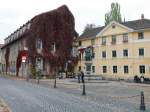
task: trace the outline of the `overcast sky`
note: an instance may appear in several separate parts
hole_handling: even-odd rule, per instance
[[[142,13],[144,14],[145,18],[150,18],[150,4],[149,0],[0,0],[0,43],[3,43],[4,38],[5,38],[13,32],[18,28],[36,15],[41,13],[47,11],[54,9],[64,4],[66,4],[69,8],[73,14],[75,18],[75,22],[77,33],[81,34],[86,24],[88,24],[92,23],[98,26],[103,26],[104,24],[104,14],[110,10],[110,6],[112,2],[117,2],[121,5],[121,10],[122,18],[126,17],[125,18],[126,21],[131,20],[139,19]]]

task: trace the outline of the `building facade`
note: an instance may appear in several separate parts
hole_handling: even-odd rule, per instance
[[[7,37],[6,39],[5,37],[4,44],[1,49],[1,55],[2,71],[4,73],[6,73],[6,66],[8,66],[7,71],[9,74],[16,75],[16,70],[17,58],[20,50],[21,51],[27,50],[27,38],[24,38],[24,36],[28,33],[26,32],[30,29],[31,25],[31,22],[29,21]],[[21,75],[26,73],[22,73],[26,70],[24,69],[23,68],[23,63],[21,63],[21,66],[19,72],[20,76],[23,76]],[[8,57],[9,63],[10,64],[6,65],[6,58],[7,58],[6,54],[8,54]]]
[[[86,74],[91,74],[100,75],[106,78],[123,79],[133,79],[135,75],[147,77],[150,78],[150,51],[149,53],[150,45],[150,20],[142,18],[138,20],[137,20],[119,23],[114,21],[109,24],[109,25],[92,29],[86,32],[85,32],[79,37],[78,42],[79,46],[78,48],[80,59],[80,60],[76,69],[77,71],[80,67],[85,73]]]
[[[58,69],[64,70],[69,62],[73,62],[74,56],[70,53],[72,53],[72,45],[74,37],[76,37],[77,34],[73,27],[75,27],[74,18],[67,6],[64,5],[60,7],[51,11],[40,14],[34,17],[29,21],[14,32],[5,39],[5,42],[1,49],[1,53],[2,57],[1,59],[2,67],[2,72],[23,77],[26,77],[31,74],[37,75],[37,71],[40,71],[42,76],[43,75],[48,75],[46,76],[54,75],[54,72],[58,71]]]

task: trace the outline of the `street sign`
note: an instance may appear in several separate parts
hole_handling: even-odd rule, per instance
[[[22,56],[22,62],[25,62],[27,58],[26,56]]]

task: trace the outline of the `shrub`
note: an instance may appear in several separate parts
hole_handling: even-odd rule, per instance
[[[36,77],[36,68],[33,66],[31,66],[31,78],[35,79]]]

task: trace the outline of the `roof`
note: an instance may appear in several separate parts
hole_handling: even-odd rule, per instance
[[[135,30],[146,29],[146,28],[150,28],[150,20],[148,19],[138,19],[140,20],[129,21],[121,23],[121,24],[126,26]]]
[[[79,36],[80,39],[89,38],[95,38],[98,33],[105,27],[103,26],[101,27],[93,28],[84,32],[82,32],[84,33]]]
[[[150,28],[150,20],[148,19],[140,19],[138,20],[130,21],[119,23],[125,26],[134,30],[138,30]],[[107,26],[104,26],[100,27],[94,28],[85,32],[82,32],[84,33],[80,35],[79,38],[80,39],[95,38],[98,33],[100,33],[100,31],[101,31]]]

